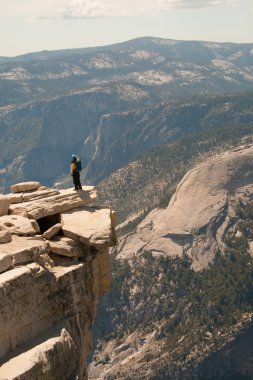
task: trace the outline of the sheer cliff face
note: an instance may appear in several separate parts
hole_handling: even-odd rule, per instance
[[[154,210],[139,226],[135,235],[124,238],[117,249],[119,253],[118,258],[129,258],[134,255],[139,255],[146,250],[158,255],[178,256],[189,255],[193,261],[193,267],[197,270],[202,269],[212,262],[216,254],[224,251],[224,238],[229,232],[233,234],[240,233],[239,228],[236,224],[235,212],[240,202],[245,204],[253,198],[253,145],[230,151],[215,157],[209,161],[198,166],[187,173],[181,181],[167,208],[163,210]]]
[[[48,189],[35,182],[17,184],[12,187],[12,194],[0,197],[0,295],[1,299],[0,312],[0,379],[74,379],[86,379],[86,357],[91,348],[91,331],[100,295],[108,290],[111,275],[108,251],[110,246],[115,245],[116,241],[114,230],[114,216],[110,209],[91,206],[96,198],[96,190],[92,187],[86,187],[81,191]]]
[[[156,146],[175,141],[194,132],[206,130],[211,130],[216,125],[232,125],[241,124],[243,119],[242,105],[244,103],[247,122],[253,121],[253,114],[251,107],[248,103],[250,98],[247,94],[242,102],[237,103],[238,97],[233,95],[209,97],[208,99],[194,99],[167,101],[160,104],[126,112],[105,114],[101,119],[99,126],[96,131],[96,135],[95,152],[88,164],[86,169],[88,178],[94,178],[99,181],[105,178],[116,170],[137,159],[141,155]]]

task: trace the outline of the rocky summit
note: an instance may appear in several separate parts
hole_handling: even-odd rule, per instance
[[[32,181],[12,185],[10,194],[0,196],[0,341],[0,379],[10,380],[59,379],[86,379],[86,358],[91,348],[91,331],[100,295],[107,291],[110,283],[111,273],[108,253],[109,247],[116,244],[116,237],[114,229],[115,215],[108,207],[94,205],[98,194],[93,186],[87,186],[81,191],[50,189]]]

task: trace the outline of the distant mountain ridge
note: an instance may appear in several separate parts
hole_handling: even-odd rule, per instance
[[[156,100],[178,96],[191,95],[198,92],[205,93],[225,92],[252,88],[253,75],[252,70],[253,54],[253,44],[214,43],[210,42],[168,40],[150,37],[137,39],[118,44],[103,47],[62,50],[58,51],[33,53],[9,59],[4,57],[0,63],[0,83],[5,92],[4,97],[0,97],[0,105],[15,103],[26,100],[52,96],[57,93],[75,88],[93,87],[97,85],[101,86],[118,83],[130,83],[135,86],[156,86]],[[151,88],[147,88],[148,93],[152,94]]]
[[[144,49],[161,51],[161,46],[174,46],[178,45],[182,50],[186,47],[195,47],[195,48],[203,46],[210,50],[217,51],[221,49],[225,46],[227,50],[222,54],[224,58],[229,58],[233,54],[238,51],[238,47],[245,49],[252,48],[252,43],[213,42],[209,41],[193,41],[169,39],[154,37],[141,37],[122,42],[107,45],[103,45],[92,47],[78,48],[55,50],[45,50],[37,52],[33,52],[20,55],[13,57],[0,57],[1,60],[10,61],[26,61],[33,60],[54,58],[57,56],[65,56],[82,54],[109,51],[115,51],[128,49],[133,50],[140,49],[140,48]]]
[[[150,37],[146,37],[104,47],[33,53],[11,59],[4,58],[0,60],[0,137],[4,148],[0,153],[0,169],[2,180],[7,186],[19,180],[34,178],[50,185],[60,177],[68,174],[69,155],[75,152],[82,157],[87,170],[88,179],[102,178],[116,168],[134,159],[127,151],[128,157],[115,166],[115,155],[117,147],[121,149],[124,140],[140,153],[156,144],[170,140],[171,129],[167,127],[169,112],[164,119],[159,110],[165,108],[164,103],[203,95],[205,100],[209,95],[253,91],[253,44],[240,44],[169,40]],[[123,135],[120,144],[115,140],[113,149],[112,135],[103,135],[103,142],[111,140],[110,151],[102,151],[98,146],[99,138],[106,129],[105,124],[113,122],[115,136]],[[153,140],[145,125],[146,121],[155,133],[155,123],[159,124],[160,140]],[[142,140],[131,141],[131,129],[134,135],[145,133],[149,136],[146,142],[146,134]],[[178,137],[182,130],[176,124],[177,120],[175,116],[174,133],[178,130]],[[105,156],[112,161],[111,169],[109,162],[103,167]],[[125,127],[126,137],[121,133]],[[135,122],[139,118],[138,127]]]

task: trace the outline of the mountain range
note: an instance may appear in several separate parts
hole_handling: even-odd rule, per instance
[[[0,168],[2,180],[1,186],[5,187],[18,180],[34,178],[50,184],[68,173],[69,156],[74,152],[81,156],[87,169],[86,180],[93,177],[93,160],[98,165],[97,159],[99,138],[102,129],[106,129],[106,123],[115,123],[114,134],[118,137],[117,117],[119,127],[125,130],[137,123],[141,124],[141,115],[152,112],[158,113],[164,102],[171,103],[172,108],[176,108],[177,99],[186,99],[185,103],[192,102],[191,96],[196,96],[251,91],[253,79],[252,65],[253,57],[253,44],[242,44],[176,41],[148,37],[132,40],[124,43],[103,47],[34,53],[13,58],[2,58],[0,62],[0,134],[4,147],[0,154]],[[169,141],[165,131],[164,142]],[[163,116],[158,114],[161,125]],[[165,121],[169,115],[166,109]]]

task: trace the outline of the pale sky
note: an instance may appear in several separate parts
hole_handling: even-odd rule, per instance
[[[106,45],[129,40],[133,38],[145,36],[168,38],[182,40],[199,40],[223,42],[253,42],[253,0],[0,0],[0,56],[14,56],[30,52]]]

